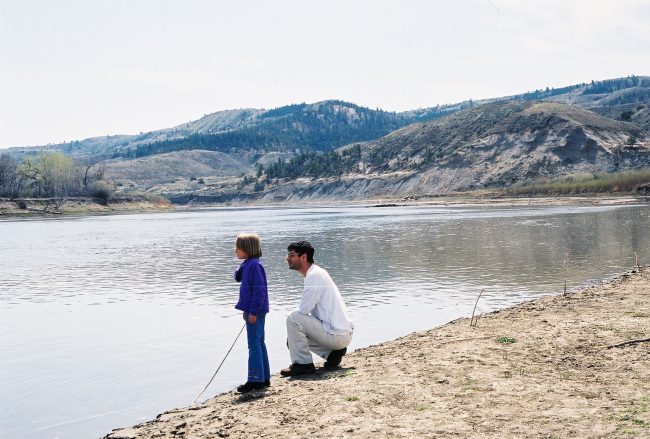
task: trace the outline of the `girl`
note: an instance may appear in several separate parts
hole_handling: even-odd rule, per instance
[[[236,281],[241,283],[240,287],[239,300],[234,308],[243,311],[243,317],[246,322],[249,355],[248,360],[248,377],[247,382],[237,388],[238,392],[243,393],[264,388],[270,386],[270,371],[264,331],[265,317],[269,310],[269,303],[266,274],[263,265],[259,259],[262,255],[261,244],[258,234],[238,234],[235,244],[235,252],[238,258],[244,260],[234,275]]]

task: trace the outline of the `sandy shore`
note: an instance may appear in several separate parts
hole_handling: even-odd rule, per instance
[[[623,275],[606,284],[589,288],[563,296],[548,297],[482,316],[473,328],[468,317],[428,331],[415,333],[393,341],[358,350],[344,357],[341,369],[301,379],[272,378],[272,386],[266,391],[243,396],[232,392],[220,395],[204,403],[163,413],[154,420],[131,428],[115,430],[105,438],[167,438],[334,437],[338,438],[379,437],[650,437],[650,268],[646,267]]]

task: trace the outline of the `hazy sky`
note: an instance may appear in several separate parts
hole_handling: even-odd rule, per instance
[[[646,0],[438,0],[19,0],[0,0],[0,147],[54,143],[110,134],[133,134],[177,125],[219,110],[251,107],[270,108],[293,103],[341,99],[365,106],[397,111],[474,99],[487,98],[628,75],[650,75],[650,1]]]

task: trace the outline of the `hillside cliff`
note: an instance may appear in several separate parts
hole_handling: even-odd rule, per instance
[[[513,183],[576,173],[612,172],[648,167],[648,128],[650,124],[650,78],[633,76],[554,89],[547,88],[512,96],[458,103],[399,113],[373,110],[341,101],[325,101],[312,104],[296,104],[269,110],[247,109],[217,112],[178,126],[134,136],[111,136],[49,146],[45,150],[59,150],[90,161],[104,160],[107,166],[106,175],[124,190],[146,190],[168,195],[177,200],[233,201],[240,200],[357,199],[381,196],[405,196],[507,186]],[[11,152],[18,157],[35,152],[34,148]]]
[[[357,198],[391,195],[412,195],[506,186],[519,181],[577,173],[611,172],[650,166],[650,158],[644,131],[629,123],[613,120],[589,111],[563,104],[544,102],[500,102],[484,105],[429,122],[414,124],[393,132],[378,140],[339,149],[341,167],[336,175],[326,172],[333,167],[327,161],[330,157],[318,156],[296,167],[297,158],[285,165],[288,170],[296,169],[295,175],[278,175],[277,188],[272,190],[273,195],[291,193],[290,197],[307,197],[324,196],[329,193],[336,197]],[[321,179],[313,182],[297,184],[291,180],[302,175],[301,169],[324,169],[323,174],[306,176]]]
[[[560,103],[518,101],[486,104],[432,121],[413,124],[395,131],[375,141],[348,145],[332,153],[321,155],[307,154],[267,166],[260,178],[210,182],[192,193],[195,200],[212,201],[245,201],[254,199],[266,201],[329,200],[348,200],[392,196],[411,196],[507,186],[517,182],[576,173],[589,173],[622,171],[650,166],[650,153],[644,131],[632,124],[607,118],[587,110]],[[175,196],[173,188],[162,185],[154,189]],[[184,191],[177,187],[176,195]]]

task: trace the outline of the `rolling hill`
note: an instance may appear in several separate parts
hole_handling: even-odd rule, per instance
[[[507,186],[517,182],[577,173],[590,173],[620,171],[650,166],[650,154],[645,131],[630,123],[608,118],[587,110],[561,103],[538,101],[504,101],[485,104],[432,121],[413,124],[395,131],[375,141],[351,144],[326,154],[304,154],[265,166],[259,179],[250,179],[247,184],[233,181],[230,185],[218,182],[204,186],[194,193],[195,199],[209,201],[262,199],[268,201],[342,199],[353,200],[389,196],[411,196]],[[155,189],[175,197],[179,188],[166,188],[162,185]]]
[[[15,155],[33,153],[37,151],[60,151],[75,157],[100,159],[117,158],[135,158],[178,151],[201,149],[226,153],[240,154],[244,152],[292,152],[304,150],[327,151],[352,142],[375,139],[401,127],[419,120],[428,120],[455,110],[458,106],[436,108],[399,113],[370,109],[342,101],[332,100],[309,104],[295,104],[269,110],[250,109],[221,111],[207,115],[199,119],[173,127],[135,135],[122,135],[98,137],[41,147],[14,148],[11,153]]]
[[[648,130],[650,126],[650,77],[634,76],[562,87],[541,89],[517,95],[445,105],[399,113],[370,109],[341,101],[295,104],[270,110],[248,109],[221,111],[174,127],[133,136],[107,136],[48,146],[45,150],[62,151],[73,156],[107,163],[107,174],[122,187],[154,191],[172,196],[210,200],[245,199],[337,198],[350,199],[396,194],[441,193],[452,191],[505,186],[526,180],[555,177],[578,172],[588,173],[632,169],[648,166]],[[11,152],[19,157],[43,148],[21,148]],[[206,183],[197,186],[198,178]]]

